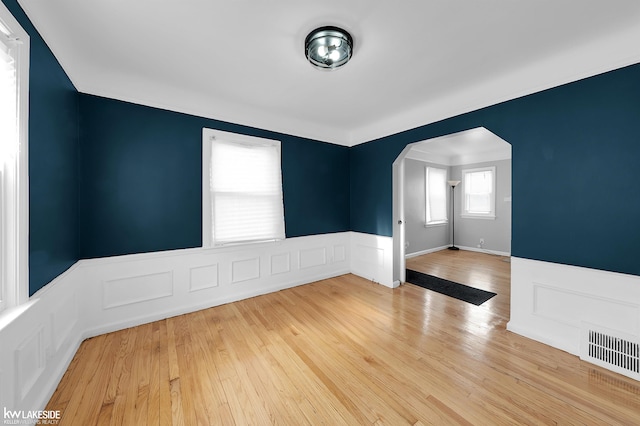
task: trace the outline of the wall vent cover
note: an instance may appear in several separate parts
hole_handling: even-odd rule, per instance
[[[640,380],[640,339],[636,336],[628,335],[618,331],[608,329],[591,324],[583,323],[581,345],[580,358],[584,360],[621,374],[636,380]]]

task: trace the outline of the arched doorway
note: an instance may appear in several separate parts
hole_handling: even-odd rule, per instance
[[[393,282],[405,282],[405,261],[407,254],[425,253],[442,249],[449,245],[451,240],[451,220],[455,221],[455,237],[456,245],[468,250],[474,250],[510,256],[511,246],[511,145],[482,126],[460,132],[407,145],[393,164],[393,218],[394,222],[393,235]],[[427,167],[436,167],[446,170],[448,179],[461,180],[463,174],[470,170],[477,170],[483,167],[494,167],[496,182],[500,183],[495,195],[496,216],[490,220],[482,220],[475,218],[461,217],[459,207],[463,199],[462,186],[455,193],[456,212],[454,216],[450,210],[450,195],[447,196],[447,222],[432,226],[427,224],[426,215],[424,177],[422,177],[422,187],[417,183],[424,174],[421,170]]]

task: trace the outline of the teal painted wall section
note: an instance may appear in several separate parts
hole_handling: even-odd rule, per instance
[[[472,112],[354,147],[350,152],[351,194],[350,206],[351,228],[355,231],[388,236],[392,236],[392,163],[407,144],[482,126],[512,144],[513,199],[512,216],[512,254],[519,257],[632,274],[640,276],[640,223],[640,192],[637,187],[640,175],[640,64],[628,67]]]
[[[21,8],[15,0],[2,0],[30,37],[30,64],[29,157],[30,201],[29,274],[29,295],[33,294],[71,266],[78,260],[78,142],[78,93],[59,63]]]
[[[80,257],[87,258],[196,247],[201,246],[201,163],[202,127],[280,140],[282,144],[282,165],[286,236],[290,237],[347,231],[349,227],[349,148],[291,136],[94,96],[80,94],[81,124],[80,177]]]

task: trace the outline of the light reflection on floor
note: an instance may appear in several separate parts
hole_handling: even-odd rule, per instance
[[[504,332],[508,318],[510,291],[509,275],[510,264],[501,257],[481,254],[479,262],[477,253],[473,254],[474,258],[468,257],[468,253],[442,251],[407,261],[408,268],[477,288],[498,293],[495,297],[478,306],[427,290],[421,293],[423,308],[420,313],[421,321],[419,326],[425,339],[434,338],[448,339],[448,336],[441,336],[441,331],[433,328],[432,323],[438,323],[437,317],[443,313],[459,324],[460,333],[452,343],[459,351],[467,352],[475,358],[484,358],[484,345],[477,345],[479,339],[492,339],[496,332]]]

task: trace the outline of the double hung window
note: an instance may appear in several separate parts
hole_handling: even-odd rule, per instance
[[[426,167],[425,171],[426,193],[426,226],[433,225],[444,224],[448,222],[447,215],[446,197],[447,191],[447,170],[433,167]]]
[[[463,184],[463,211],[462,216],[470,217],[495,219],[495,167],[488,167],[484,168],[462,170]]]
[[[279,141],[265,139],[204,128],[203,133],[203,246],[211,246],[285,239],[285,234],[281,168],[281,146]]]
[[[19,304],[28,298],[28,158],[28,93],[29,71],[29,37],[5,6],[0,2],[0,311]]]

